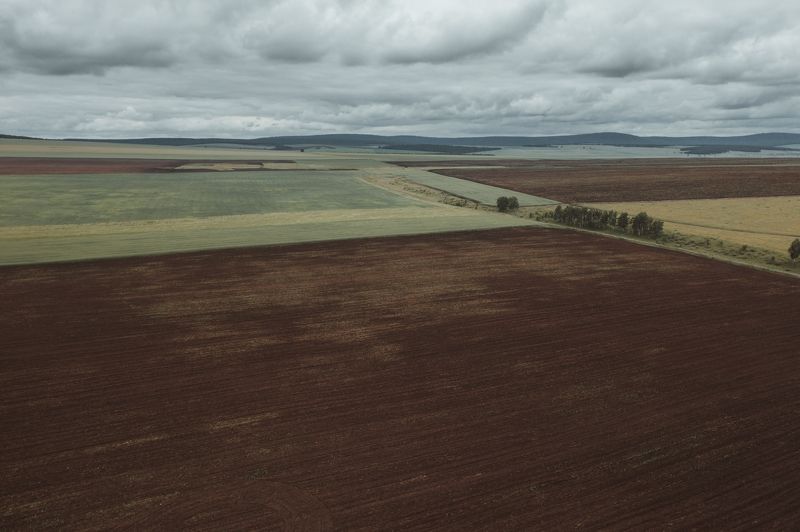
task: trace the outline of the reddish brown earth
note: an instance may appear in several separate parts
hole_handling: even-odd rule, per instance
[[[667,200],[800,195],[800,160],[779,159],[685,160],[650,160],[630,159],[623,161],[528,161],[528,166],[515,165],[497,168],[450,168],[435,170],[436,173],[474,181],[564,202],[654,201]]]
[[[0,489],[0,528],[232,528],[282,527],[312,530],[636,528],[792,529],[800,520],[800,304],[800,280],[568,230],[518,229],[387,238],[0,269],[0,406],[3,420]]]
[[[47,174],[126,173],[170,172],[187,170],[175,170],[181,165],[193,163],[208,163],[221,162],[217,160],[165,160],[143,159],[95,158],[49,158],[27,157],[0,157],[0,175],[30,175]],[[268,162],[290,163],[294,161],[226,161],[224,163],[257,164]]]

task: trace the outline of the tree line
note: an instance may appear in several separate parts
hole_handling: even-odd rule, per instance
[[[552,212],[548,212],[545,216],[551,218],[554,222],[577,227],[595,230],[612,230],[631,233],[637,236],[656,238],[663,234],[663,221],[651,217],[644,212],[639,213],[632,217],[626,212],[620,212],[587,207],[568,205],[558,205]]]
[[[561,224],[593,230],[609,230],[631,234],[644,237],[657,238],[663,234],[664,222],[650,216],[645,212],[641,212],[632,217],[626,212],[618,212],[614,210],[606,210],[588,207],[569,205],[559,205],[552,211],[548,211],[543,214],[543,219],[548,219]],[[497,209],[501,212],[507,212],[516,211],[520,207],[517,197],[497,197]],[[800,258],[800,239],[795,239],[791,244],[788,251],[791,260],[795,261]]]

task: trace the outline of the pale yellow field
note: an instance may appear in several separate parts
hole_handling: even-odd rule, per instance
[[[665,229],[696,236],[721,239],[731,243],[751,246],[785,254],[792,240],[800,236],[800,196],[777,197],[738,198],[644,202],[600,203],[589,205],[600,208],[626,211],[633,214],[644,210],[650,215],[665,221]]]
[[[367,209],[334,209],[328,210],[219,216],[199,218],[186,218],[81,224],[39,225],[0,227],[0,242],[17,239],[100,236],[192,230],[225,229],[236,229],[258,227],[265,228],[288,225],[366,221],[379,222],[388,218],[393,220],[420,219],[434,220],[444,218],[480,218],[484,214],[468,209],[457,209],[442,205],[430,205],[432,206]]]
[[[293,243],[324,240],[483,229],[537,224],[531,220],[442,205],[372,209],[346,209],[190,218],[82,224],[0,227],[0,264],[17,264],[165,253],[194,250]]]

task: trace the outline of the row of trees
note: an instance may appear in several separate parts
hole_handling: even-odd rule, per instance
[[[545,218],[552,219],[554,222],[577,227],[595,230],[612,230],[631,233],[637,236],[656,238],[663,234],[663,221],[651,217],[644,212],[639,213],[632,217],[626,212],[620,212],[587,207],[568,205],[558,205],[555,209],[544,214]],[[519,209],[519,203],[517,198],[513,196],[509,197],[502,196],[497,198],[497,208],[499,212],[511,212]],[[800,237],[791,243],[788,251],[790,258],[794,261],[800,258]]]
[[[558,205],[555,210],[546,215],[556,222],[571,226],[596,230],[618,230],[624,232],[629,231],[638,236],[659,237],[663,232],[663,221],[648,216],[644,211],[632,217],[626,212],[619,213],[616,211],[569,205],[562,206]]]

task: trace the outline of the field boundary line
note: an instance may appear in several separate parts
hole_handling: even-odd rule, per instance
[[[460,209],[465,209],[468,207],[451,204],[445,201],[424,197],[417,196],[403,189],[394,188],[389,185],[378,182],[381,180],[389,180],[393,179],[443,195],[445,199],[449,197],[475,203],[475,207],[468,210],[480,210],[485,211],[485,209],[478,209],[478,207],[487,207],[489,206],[477,200],[456,194],[451,192],[414,181],[406,177],[395,177],[391,178],[373,177],[377,181],[373,182],[368,179],[358,176],[357,178],[371,185],[404,197],[416,200],[427,204],[431,204],[443,207],[452,207]]]
[[[800,273],[776,269],[740,260],[724,255],[709,253],[661,244],[657,242],[638,239],[629,236],[613,234],[599,231],[594,231],[586,229],[542,222],[545,226],[569,230],[622,240],[637,244],[665,250],[688,254],[699,257],[733,264],[739,266],[791,277],[796,279],[800,279]]]
[[[658,218],[665,222],[682,225],[704,228],[721,230],[725,231],[774,236],[791,237],[796,238],[800,237],[800,234],[779,233],[773,232],[741,229],[711,225],[701,224],[669,219],[661,217]]]
[[[729,255],[693,250],[682,247],[637,238],[624,234],[612,233],[588,229],[539,220],[540,226],[550,228],[568,230],[623,240],[633,243],[670,251],[684,253],[695,256],[732,264],[743,267],[750,268],[766,272],[788,276],[800,279],[800,273],[775,268],[757,263],[739,260]],[[524,217],[518,213],[517,217]]]
[[[366,184],[386,191],[407,199],[410,199],[424,204],[433,205],[439,207],[449,205],[442,202],[431,199],[424,198],[405,193],[398,189],[379,182],[383,178],[375,176],[368,176],[366,177],[358,175],[355,178]]]

